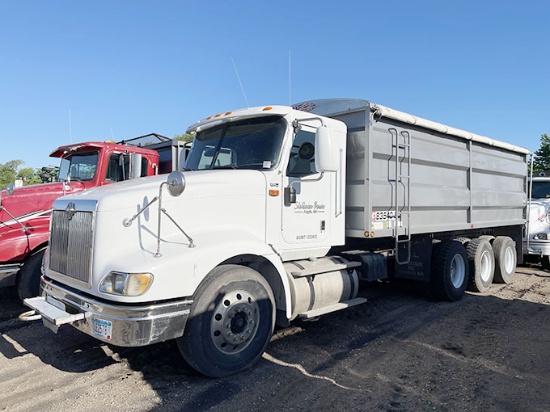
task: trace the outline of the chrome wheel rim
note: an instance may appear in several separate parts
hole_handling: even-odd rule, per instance
[[[480,269],[480,274],[481,280],[485,283],[489,282],[491,278],[491,274],[493,273],[493,261],[489,252],[485,250],[482,254],[481,256]]]
[[[464,260],[461,255],[456,254],[453,258],[451,262],[450,270],[451,280],[452,285],[457,289],[461,287],[464,281],[465,277],[465,264]]]
[[[215,347],[220,351],[226,354],[232,354],[237,353],[245,349],[253,339],[256,334],[259,323],[259,307],[254,297],[250,293],[240,290],[230,292],[223,297],[214,309],[210,327],[212,341]]]

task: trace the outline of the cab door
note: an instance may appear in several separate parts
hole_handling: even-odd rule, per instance
[[[330,247],[331,215],[334,207],[332,202],[334,172],[322,174],[317,172],[315,166],[315,128],[303,126],[295,135],[286,171],[285,187],[294,187],[296,194],[294,203],[290,203],[285,199],[282,211],[282,233],[284,249],[290,250]]]

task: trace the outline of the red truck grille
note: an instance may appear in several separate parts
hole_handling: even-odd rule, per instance
[[[76,280],[90,284],[91,278],[91,265],[93,230],[93,212],[58,210],[54,210],[52,216],[52,220],[49,251],[50,255],[49,262],[49,268],[54,271]]]

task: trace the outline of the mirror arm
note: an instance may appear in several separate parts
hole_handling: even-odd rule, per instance
[[[293,181],[286,187],[284,192],[285,198],[285,205],[288,206],[291,204],[296,203],[296,191],[293,186],[299,183],[305,183],[316,182],[320,181],[323,177],[325,172],[321,172],[319,176],[317,178],[311,179],[298,179]]]

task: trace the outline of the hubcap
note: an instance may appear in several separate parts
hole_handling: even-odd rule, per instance
[[[491,274],[493,271],[493,266],[491,257],[489,252],[485,250],[482,254],[481,259],[480,272],[480,276],[482,280],[486,283],[490,280]]]
[[[453,285],[457,289],[461,287],[464,281],[465,277],[465,263],[462,257],[457,254],[452,258],[450,269],[451,281]]]
[[[505,251],[504,258],[505,262],[504,266],[507,273],[511,273],[514,271],[515,261],[515,252],[511,247],[507,247]]]
[[[238,353],[247,347],[253,339],[257,331],[259,322],[259,307],[254,297],[249,293],[245,291],[234,291],[225,295],[217,305],[214,310],[210,328],[212,341],[217,349],[227,354]]]

